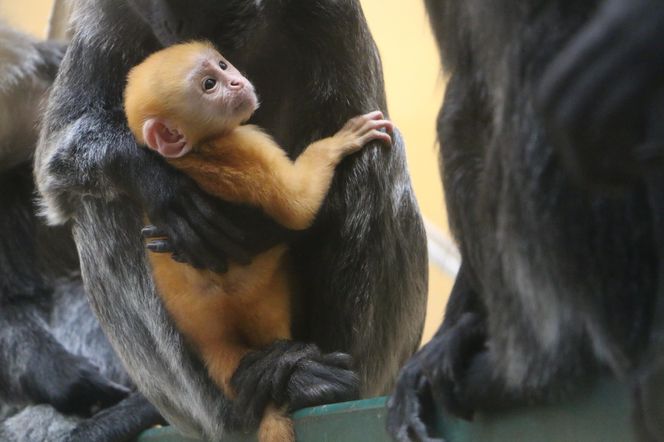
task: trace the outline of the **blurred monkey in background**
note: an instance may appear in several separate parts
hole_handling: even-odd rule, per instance
[[[35,194],[32,171],[32,158],[37,140],[41,108],[58,69],[66,47],[58,43],[37,41],[0,22],[0,318],[0,441],[102,441],[125,440],[160,421],[159,413],[138,393],[132,393],[132,383],[104,335],[87,303],[78,272],[78,260],[70,232],[65,228],[47,228],[36,217]]]
[[[390,403],[389,429],[400,440],[427,439],[434,405],[467,419],[476,411],[496,409],[514,404],[555,398],[606,371],[636,384],[636,415],[645,439],[664,440],[661,388],[653,388],[662,377],[662,333],[664,304],[664,180],[662,175],[664,99],[664,4],[654,0],[532,1],[502,0],[425,0],[445,71],[450,77],[438,122],[441,165],[450,225],[462,254],[462,264],[451,294],[443,324],[433,339],[406,364]]]

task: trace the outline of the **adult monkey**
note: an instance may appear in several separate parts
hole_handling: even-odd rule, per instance
[[[226,256],[240,260],[282,239],[284,233],[253,211],[211,201],[187,179],[144,150],[137,149],[125,125],[121,101],[127,69],[161,46],[194,38],[208,38],[252,80],[263,102],[254,119],[294,156],[311,141],[334,132],[341,123],[364,109],[386,108],[379,57],[357,0],[310,0],[271,2],[248,0],[204,1],[94,0],[76,4],[75,33],[52,93],[37,158],[37,180],[49,218],[55,223],[71,220],[93,308],[139,387],[170,421],[185,431],[212,439],[222,436],[224,423],[242,427],[255,425],[267,402],[287,403],[293,408],[357,396],[357,380],[346,353],[322,353],[342,351],[352,355],[362,397],[382,393],[392,385],[396,369],[418,345],[425,308],[426,278],[426,250],[423,230],[406,171],[403,142],[397,133],[393,152],[385,152],[377,143],[341,167],[315,226],[303,236],[293,240],[294,256],[305,278],[304,294],[295,313],[294,337],[303,342],[281,342],[245,357],[233,381],[247,394],[237,398],[232,410],[174,330],[154,292],[139,235],[142,207],[173,244],[156,242],[156,249],[171,249],[193,264],[223,270]],[[246,234],[230,234],[238,229],[219,225],[222,215],[235,226],[251,224]],[[240,237],[255,238],[266,229],[262,239],[249,244]]]
[[[664,6],[657,0],[606,0],[587,24],[556,57],[547,71],[539,90],[539,101],[549,128],[556,136],[556,145],[572,170],[590,186],[614,189],[632,182],[655,168],[661,168],[664,152],[661,124],[664,112]]]
[[[35,212],[31,159],[38,136],[39,107],[54,79],[65,49],[63,45],[51,42],[38,42],[0,22],[0,186],[3,190],[0,195],[0,299],[0,440],[10,442],[48,440],[93,440],[106,441],[129,438],[160,421],[159,413],[139,393],[131,393],[131,381],[105,338],[84,297],[80,280],[76,275],[78,262],[71,234],[64,228],[47,228],[38,221]]]
[[[650,388],[661,380],[662,255],[662,175],[648,164],[662,155],[661,142],[655,135],[661,114],[661,89],[663,9],[661,2],[616,0],[601,1],[427,0],[426,4],[444,65],[450,77],[438,122],[442,166],[450,224],[461,249],[462,265],[450,297],[444,322],[434,338],[406,364],[389,405],[388,429],[400,440],[429,440],[428,425],[435,404],[461,417],[471,417],[475,411],[501,408],[517,402],[552,399],[603,370],[639,382],[645,372],[644,404],[639,404],[641,431],[650,437],[661,433],[661,391]]]

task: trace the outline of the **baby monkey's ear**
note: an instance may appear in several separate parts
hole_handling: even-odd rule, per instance
[[[176,128],[171,126],[164,120],[157,118],[150,118],[143,124],[143,137],[148,147],[156,151],[165,158],[178,158],[188,153],[191,149],[184,135]]]

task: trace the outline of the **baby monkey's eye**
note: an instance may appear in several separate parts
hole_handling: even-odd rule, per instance
[[[227,63],[223,62],[225,61],[221,61],[220,60],[219,65],[222,70],[226,70],[228,67]]]
[[[216,86],[217,82],[215,79],[211,78],[206,78],[203,83],[203,87],[205,91],[208,91],[212,89]]]

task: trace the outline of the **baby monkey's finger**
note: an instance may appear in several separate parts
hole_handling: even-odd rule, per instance
[[[375,129],[365,134],[361,139],[360,144],[365,145],[372,141],[381,141],[390,146],[392,145],[392,140],[391,136],[387,133],[377,129]]]
[[[388,132],[393,132],[394,128],[393,123],[389,120],[379,119],[381,120],[371,120],[366,122],[362,127],[362,131],[380,130],[382,129]]]
[[[382,111],[374,111],[369,113],[355,117],[349,120],[346,124],[343,129],[348,130],[356,130],[360,129],[365,126],[367,122],[374,120],[380,120],[384,119]]]
[[[382,120],[384,119],[384,115],[382,111],[378,110],[377,111],[373,111],[363,115],[362,117],[371,120]]]
[[[375,121],[375,127],[378,129],[383,130],[389,133],[393,133],[394,131],[394,124],[391,120],[379,120]]]
[[[373,120],[369,121],[363,126],[362,131],[367,133],[362,136],[362,145],[374,140],[380,140],[390,146],[392,145],[392,139],[390,135],[388,135],[394,131],[394,126],[391,121],[382,119],[380,120]]]

